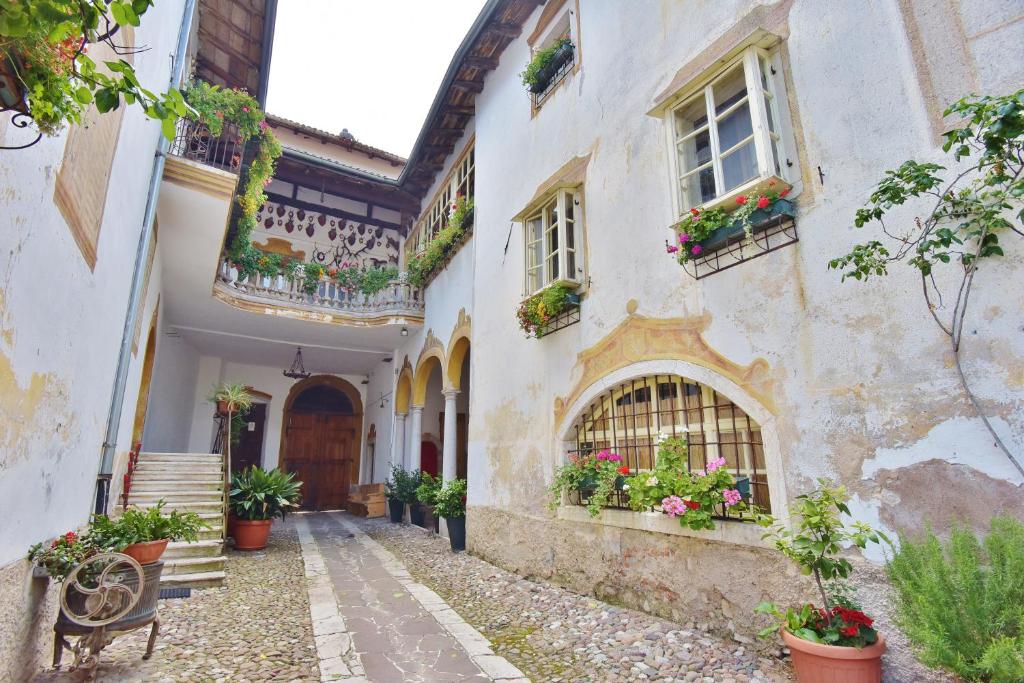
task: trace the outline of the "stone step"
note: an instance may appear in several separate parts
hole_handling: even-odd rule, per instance
[[[162,574],[160,586],[168,588],[185,587],[198,588],[217,587],[222,586],[227,573],[223,570],[215,571],[175,574]]]
[[[188,482],[222,484],[223,480],[222,471],[198,472],[171,472],[136,469],[132,477],[132,482],[165,482],[184,483]]]
[[[211,488],[156,489],[151,487],[140,490],[132,486],[129,495],[129,500],[135,499],[156,500],[163,498],[167,500],[186,500],[190,499],[201,500],[220,499],[223,495],[223,487]]]
[[[176,461],[191,460],[201,461],[208,460],[219,462],[224,458],[220,453],[173,453],[151,452],[142,451],[139,455],[140,460],[172,460]]]
[[[199,513],[216,513],[214,517],[220,517],[223,504],[221,500],[190,500],[175,499],[166,502],[163,508],[164,511],[169,512],[174,510],[181,511],[191,511]],[[147,509],[156,506],[158,500],[135,500],[130,496],[129,504],[140,508]]]
[[[152,493],[156,494],[162,492],[183,492],[194,491],[208,493],[221,493],[224,487],[222,482],[182,482],[133,480],[131,484],[130,495],[148,495]]]
[[[202,539],[195,542],[173,542],[169,543],[163,557],[167,559],[189,558],[196,557],[213,557],[221,555],[223,551],[223,542],[219,539]]]
[[[164,558],[165,563],[162,576],[170,576],[184,574],[191,574],[216,571],[221,571],[225,569],[226,557],[222,555],[218,556],[195,557],[177,558]]]

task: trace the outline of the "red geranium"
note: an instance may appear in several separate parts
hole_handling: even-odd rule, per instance
[[[622,466],[617,469],[619,474],[624,475],[628,475],[630,471],[628,466]]]
[[[748,201],[748,197],[745,195],[740,195],[738,196],[737,196],[735,201],[739,205],[743,205]]]
[[[758,198],[757,203],[757,209],[764,209],[769,205],[770,201],[767,196],[762,195]]]
[[[701,506],[699,502],[691,500],[684,500],[683,502],[688,509],[693,510],[698,510]]]

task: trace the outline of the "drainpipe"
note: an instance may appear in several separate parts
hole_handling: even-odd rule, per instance
[[[152,240],[157,204],[169,142],[161,133],[155,155],[141,232],[138,243],[131,287],[106,426],[96,487],[95,514],[106,514],[116,445],[130,361],[132,341],[142,301],[146,259]],[[187,50],[197,0],[185,0],[183,16],[173,60],[169,83],[170,88],[179,87],[183,76]]]

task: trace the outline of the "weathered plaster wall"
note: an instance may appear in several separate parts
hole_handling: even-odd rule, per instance
[[[161,315],[158,321],[157,347],[152,384],[153,389],[149,401],[149,409],[143,437],[143,449],[156,452],[188,452],[199,360],[199,353],[183,336],[171,327],[165,316]]]
[[[896,0],[851,6],[808,2],[614,3],[580,0],[581,65],[533,117],[517,76],[530,56],[524,37],[511,44],[476,101],[477,223],[473,239],[427,291],[426,329],[443,342],[466,292],[485,293],[470,306],[473,342],[469,450],[469,543],[471,550],[507,565],[651,609],[745,614],[762,596],[748,586],[752,572],[765,594],[786,595],[791,574],[762,551],[657,533],[555,521],[545,508],[546,482],[564,456],[563,438],[576,415],[568,408],[607,372],[628,373],[645,361],[678,359],[732,384],[771,423],[774,443],[766,445],[776,503],[812,487],[816,476],[837,478],[853,489],[857,516],[887,528],[913,531],[959,518],[981,526],[994,511],[1024,516],[1023,481],[985,433],[959,385],[946,342],[929,317],[910,268],[898,267],[887,280],[842,284],[825,263],[875,233],[849,226],[883,171],[908,158],[939,159],[922,72],[904,25],[905,5]],[[645,114],[680,69],[762,4],[775,16],[771,28],[783,36],[782,61],[792,119],[799,243],[696,282],[663,252],[674,218],[663,120]],[[541,184],[570,160],[590,154],[582,196],[589,277],[580,323],[539,340],[524,339],[513,312],[523,296],[523,229],[509,220],[525,208]],[[1016,244],[977,278],[962,359],[972,386],[1012,451],[1024,453],[1024,344],[1020,338],[1019,296],[1000,284],[1019,280],[1023,254]],[[982,26],[1008,38],[1022,25],[1012,6],[986,2],[981,23],[967,20],[981,9],[963,7],[977,84],[1021,83],[1024,61],[1007,62],[990,39],[971,33]],[[715,589],[704,575],[714,568],[735,566],[748,583]],[[403,349],[414,365],[426,335],[417,332]],[[470,249],[474,260],[471,275],[454,267]],[[672,594],[672,587],[695,585],[698,598]],[[922,492],[955,490],[960,503]],[[625,579],[609,578],[628,559]],[[906,210],[897,216],[906,225],[914,216]]]
[[[363,452],[361,478],[361,483],[381,483],[388,477],[391,459],[394,424],[394,400],[395,363],[392,355],[392,361],[387,363],[380,362],[369,376],[369,383],[366,387],[364,410],[364,425],[362,443]],[[371,425],[375,426],[376,442],[374,452],[374,461],[371,469],[368,457],[368,435]]]
[[[0,404],[0,552],[1,600],[9,607],[0,621],[0,679],[16,680],[40,661],[36,655],[51,647],[45,635],[56,613],[52,600],[42,602],[42,590],[27,580],[28,565],[22,558],[30,545],[85,523],[91,509],[105,425],[153,156],[160,133],[158,124],[147,119],[136,106],[125,109],[111,171],[94,270],[90,270],[54,202],[54,183],[63,159],[67,134],[45,139],[26,151],[5,151],[0,157]],[[158,90],[165,86],[184,2],[180,0],[159,3],[149,11],[134,41],[151,49],[133,56],[140,81]],[[132,360],[116,453],[127,451],[143,353]],[[0,128],[0,144],[12,144],[19,136],[4,116]]]
[[[41,666],[49,664],[52,651],[53,624],[58,608],[58,585],[47,578],[33,579],[31,575],[31,564],[22,558],[0,569],[0,600],[5,607],[0,613],[0,669],[0,681],[24,681]]]

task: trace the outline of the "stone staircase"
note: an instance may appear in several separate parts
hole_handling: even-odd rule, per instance
[[[346,510],[351,514],[362,517],[380,517],[386,515],[386,503],[383,483],[376,484],[366,484],[353,487],[350,491]]]
[[[224,510],[223,489],[223,459],[220,454],[192,453],[157,453],[141,452],[132,479],[127,504],[142,508],[154,507],[162,498],[166,512],[174,510],[196,512],[210,527],[199,533],[199,540],[193,543],[181,542],[170,543],[163,557],[164,565],[161,581],[161,587],[209,587],[222,585],[225,575],[223,514]]]

